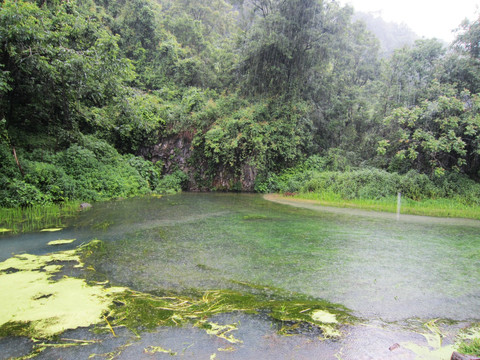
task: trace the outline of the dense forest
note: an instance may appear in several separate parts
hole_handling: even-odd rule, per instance
[[[0,206],[11,207],[63,202],[71,200],[94,201],[158,192],[226,190],[264,192],[310,190],[340,182],[346,177],[357,184],[370,181],[383,186],[371,191],[350,186],[346,197],[386,196],[402,188],[411,198],[462,195],[466,202],[479,202],[480,156],[480,20],[459,24],[454,42],[448,46],[436,39],[420,39],[385,56],[386,51],[360,18],[354,16],[354,9],[329,0],[35,0],[2,0],[0,18]],[[379,179],[390,179],[388,190]]]

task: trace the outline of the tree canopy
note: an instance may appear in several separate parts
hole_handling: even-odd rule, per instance
[[[335,156],[356,167],[367,166],[405,173],[413,169],[430,177],[453,172],[479,179],[479,93],[480,89],[479,20],[459,23],[456,40],[448,47],[436,39],[421,39],[396,49],[386,56],[379,40],[349,7],[330,0],[246,0],[242,1],[126,0],[2,0],[0,11],[0,118],[2,166],[0,170],[0,188],[7,192],[20,184],[48,191],[38,181],[38,173],[55,164],[68,172],[68,165],[52,155],[66,151],[78,153],[108,146],[110,156],[140,156],[154,167],[148,170],[132,161],[152,189],[161,177],[175,173],[183,186],[202,189],[215,188],[253,190],[257,181],[302,163],[312,156]],[[22,162],[27,164],[25,177],[18,171]],[[384,26],[396,35],[399,28]]]

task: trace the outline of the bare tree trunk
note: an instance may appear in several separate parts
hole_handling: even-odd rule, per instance
[[[17,156],[16,151],[14,146],[12,146],[12,149],[15,160],[20,171],[22,175],[23,178],[24,176],[24,172],[20,164]]]

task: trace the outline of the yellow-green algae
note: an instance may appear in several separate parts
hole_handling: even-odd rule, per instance
[[[42,232],[57,232],[62,230],[64,228],[48,228],[40,230]]]
[[[317,310],[313,312],[312,312],[311,316],[313,320],[318,322],[330,324],[328,323],[338,323],[337,318],[336,320],[336,315],[324,310]]]
[[[449,360],[454,350],[454,345],[450,345],[437,348],[431,348],[427,346],[423,346],[413,343],[401,343],[401,346],[415,353],[417,360]]]
[[[222,348],[218,348],[217,351],[222,352],[233,352],[237,350],[232,346],[227,346],[229,347]]]
[[[426,346],[411,342],[407,342],[399,343],[402,347],[411,351],[416,354],[416,359],[421,360],[449,360],[453,352],[458,346],[458,344],[443,345],[443,339],[445,336],[439,326],[439,319],[433,319],[423,324],[423,327],[429,331],[425,332],[418,332],[424,337],[427,342]],[[459,338],[460,334],[456,337]]]
[[[47,338],[69,329],[80,327],[87,327],[104,321],[102,314],[106,312],[114,299],[114,295],[124,291],[124,288],[116,287],[88,286],[85,280],[65,276],[57,280],[52,279],[64,267],[59,263],[68,262],[74,262],[76,267],[82,266],[78,252],[73,250],[39,256],[28,254],[18,255],[0,263],[0,288],[9,290],[0,292],[0,324],[1,334],[16,327],[24,335]],[[25,325],[22,330],[21,324]]]
[[[116,327],[125,326],[135,332],[141,329],[153,329],[159,326],[175,326],[190,323],[234,344],[240,342],[229,333],[236,329],[236,325],[219,325],[206,320],[216,314],[240,311],[250,313],[261,311],[280,324],[280,333],[293,334],[297,332],[296,327],[300,324],[316,327],[326,337],[339,336],[338,323],[348,323],[352,318],[344,307],[323,301],[310,299],[292,295],[278,297],[272,300],[270,288],[266,294],[245,293],[231,290],[218,290],[193,293],[189,295],[167,294],[160,296],[138,292],[121,287],[104,287],[108,282],[87,282],[83,279],[64,276],[60,273],[67,263],[75,267],[87,270],[87,274],[94,274],[94,268],[83,263],[90,255],[106,252],[103,242],[96,240],[75,250],[58,252],[40,256],[28,254],[18,255],[0,263],[0,287],[9,291],[0,293],[0,336],[11,335],[23,335],[39,338],[47,338],[61,333],[65,330],[99,324],[97,329],[111,331],[114,336]],[[252,289],[258,292],[257,286],[252,285]]]
[[[243,343],[243,341],[235,338],[232,334],[228,334],[231,332],[238,329],[236,324],[232,324],[222,325],[212,322],[204,321],[206,322],[201,322],[197,324],[207,332],[207,334],[216,336],[225,340],[232,344]]]
[[[5,228],[0,228],[0,233],[12,232],[14,230]]]
[[[77,239],[66,239],[62,240],[56,240],[48,242],[47,245],[51,246],[67,244],[73,243]]]
[[[165,353],[170,355],[173,356],[177,355],[177,352],[175,352],[170,349],[167,350],[160,346],[149,346],[149,347],[144,349],[144,352],[148,354],[152,355],[156,353]]]
[[[248,313],[256,313],[260,311],[280,323],[280,334],[293,334],[298,333],[302,323],[316,327],[325,338],[337,337],[341,335],[339,331],[340,323],[346,323],[353,319],[343,307],[322,301],[295,298],[275,300],[265,296],[238,292],[231,290],[223,290],[207,291],[202,294],[186,296],[171,294],[167,296],[156,296],[129,290],[118,295],[110,315],[112,327],[125,326],[134,331],[140,328],[153,329],[159,326],[175,326],[190,323],[205,330],[210,334],[224,338],[234,344],[237,340],[223,335],[235,329],[235,325],[219,325],[205,320],[216,314],[240,311]],[[322,318],[315,319],[310,315],[320,311],[324,312]],[[332,324],[333,318],[342,320]]]

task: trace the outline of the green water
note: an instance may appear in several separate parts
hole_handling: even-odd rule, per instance
[[[260,293],[276,300],[286,297],[328,301],[346,306],[360,319],[353,324],[341,326],[341,338],[334,340],[319,340],[317,332],[310,333],[309,327],[301,328],[297,336],[283,336],[278,333],[279,325],[263,313],[252,315],[239,312],[215,315],[214,321],[220,324],[236,324],[235,337],[244,342],[233,346],[193,326],[161,327],[138,334],[122,327],[116,328],[116,336],[106,333],[97,336],[87,329],[71,330],[55,341],[60,343],[69,339],[86,339],[93,342],[90,346],[47,348],[37,358],[87,359],[91,357],[108,359],[173,358],[169,353],[147,354],[145,349],[158,346],[176,353],[175,357],[192,359],[250,359],[449,359],[452,349],[444,346],[453,343],[460,329],[480,320],[480,222],[401,217],[400,221],[381,214],[301,208],[271,202],[258,195],[186,193],[159,198],[150,197],[95,204],[92,209],[82,212],[61,231],[53,233],[34,233],[0,237],[0,260],[22,252],[38,254],[73,248],[94,239],[104,240],[105,250],[90,257],[87,264],[96,270],[88,275],[94,279],[157,295],[168,294],[188,295],[214,289],[230,289],[245,293]],[[1,359],[29,354],[36,345],[22,338],[0,338]],[[436,322],[442,334],[442,348],[431,346],[431,336],[440,336],[423,324],[434,319],[450,319]],[[60,239],[77,239],[74,243],[51,247],[46,243]],[[388,350],[395,343],[401,344],[394,350]]]
[[[191,289],[243,289],[239,282],[272,287],[342,304],[361,317],[378,318],[391,321],[417,317],[421,318],[478,319],[480,312],[480,227],[476,224],[444,225],[426,220],[421,222],[393,221],[380,218],[315,211],[271,203],[256,195],[208,194],[183,194],[160,199],[134,200],[99,205],[95,210],[85,215],[84,222],[92,221],[97,224],[107,220],[112,225],[96,236],[107,241],[108,252],[106,258],[100,258],[95,268],[115,283],[148,292],[163,290],[187,291]]]

